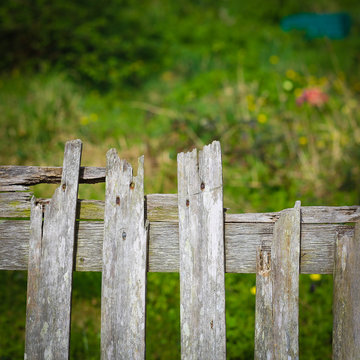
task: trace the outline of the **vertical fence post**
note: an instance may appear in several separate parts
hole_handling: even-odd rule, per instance
[[[273,326],[273,321],[272,314],[273,310],[272,287],[271,264],[271,257],[270,252],[266,250],[262,247],[258,247],[257,251],[256,270],[256,300],[255,323],[255,354],[254,358],[257,360],[270,360],[274,359]]]
[[[145,315],[147,248],[147,233],[144,221],[144,180],[143,157],[139,159],[137,176],[133,177],[132,167],[125,161],[119,159],[115,149],[110,149],[107,154],[106,195],[105,204],[103,254],[101,335],[101,359],[145,359]]]
[[[39,335],[41,331],[41,308],[42,304],[39,298],[41,289],[41,263],[42,241],[42,228],[43,206],[37,203],[34,196],[31,200],[30,234],[29,243],[28,279],[27,284],[27,299],[26,320],[25,359],[34,359],[41,356],[41,349],[38,341],[34,341]]]
[[[178,198],[179,220],[180,272],[180,302],[181,324],[181,353],[182,359],[212,359],[220,360],[226,358],[225,294],[224,239],[223,194],[221,151],[219,142],[213,142],[197,154],[196,150],[185,154],[181,152],[178,156]]]
[[[300,246],[300,212],[301,202],[297,201],[294,208],[282,211],[279,218],[274,227],[274,233],[271,252],[271,274],[273,278],[272,290],[273,292],[273,328],[274,350],[274,359],[281,359],[294,360],[299,358],[298,335],[298,309],[299,287],[299,268]]]
[[[359,280],[360,268],[360,223],[356,222],[354,236],[344,233],[338,233],[337,238],[335,252],[333,300],[333,359],[355,359],[359,358],[360,350],[360,284]]]
[[[56,190],[50,202],[45,208],[43,229],[41,229],[42,223],[42,209],[33,202],[32,206],[29,262],[27,308],[25,359],[69,359],[71,299],[76,210],[82,144],[80,140],[66,142],[61,184]]]

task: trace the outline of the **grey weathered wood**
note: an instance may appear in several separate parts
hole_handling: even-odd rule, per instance
[[[273,282],[272,286],[273,298],[273,328],[274,350],[274,359],[281,359],[294,360],[299,358],[298,333],[298,307],[299,285],[299,269],[300,247],[300,202],[296,202],[294,209],[287,209],[282,212],[279,219],[275,224],[271,255],[271,270]]]
[[[168,222],[169,221],[173,221],[178,222],[178,198],[177,194],[150,194],[146,196],[146,203],[147,219],[150,221],[155,221],[160,222],[164,221]]]
[[[28,359],[42,358],[41,350],[37,339],[41,333],[41,324],[43,326],[41,309],[42,305],[41,301],[39,301],[39,295],[42,290],[41,276],[42,236],[42,224],[43,212],[42,205],[36,202],[34,196],[31,201],[31,212],[30,229],[29,252],[27,298],[26,315],[26,321],[25,360]]]
[[[354,222],[359,220],[359,206],[344,206],[338,207],[316,206],[308,206],[304,207],[301,207],[301,224],[317,224],[340,223]],[[226,214],[225,220],[226,222],[245,223],[273,223],[277,221],[281,213],[282,212],[273,212],[269,213],[262,213]]]
[[[273,309],[272,290],[271,261],[271,257],[269,252],[261,247],[258,247],[257,251],[256,286],[256,299],[255,322],[255,354],[254,358],[257,360],[270,360],[274,359],[273,325],[273,318],[272,313]]]
[[[182,153],[178,155],[178,194],[179,222],[180,274],[180,308],[181,330],[181,359],[214,359],[218,360],[226,358],[225,294],[224,281],[224,232],[221,151],[219,142],[213,142],[197,154],[196,150],[186,154]]]
[[[274,223],[279,217],[279,212],[272,212],[270,213],[252,213],[234,214],[230,214],[226,213],[225,218],[227,222],[242,223]]]
[[[301,220],[302,224],[322,224],[355,222],[359,219],[358,206],[328,207],[313,207],[301,207]],[[152,222],[178,222],[178,209],[177,194],[150,194],[145,197],[146,211],[146,219]],[[23,193],[11,192],[12,195],[6,195],[13,197],[14,201],[1,196],[4,193],[0,193],[0,217],[19,217],[30,216],[30,202],[31,194],[27,193]],[[280,217],[280,212],[264,213],[230,214],[225,212],[225,223],[273,223]],[[77,218],[91,220],[104,219],[104,202],[99,200],[93,200],[79,199],[77,206]],[[37,199],[45,204],[49,202],[49,199]],[[9,191],[14,191],[13,186],[8,186]],[[85,180],[90,182],[90,176]],[[85,169],[97,169],[95,168],[82,168]]]
[[[358,221],[355,226],[355,234],[344,232],[339,232],[336,244],[334,275],[333,302],[333,359],[358,359],[360,352],[360,284],[359,280],[360,266],[360,224]]]
[[[226,223],[225,227],[226,273],[256,273],[256,247],[263,244],[266,250],[271,251],[273,224],[233,223]],[[303,224],[301,234],[301,259],[300,266],[302,274],[333,274],[334,252],[337,231],[347,231],[353,232],[353,225],[325,224]],[[148,270],[154,272],[179,272],[179,247],[178,224],[174,222],[151,222],[149,230],[149,261]],[[29,221],[23,220],[0,220],[0,270],[26,270],[28,258]],[[76,250],[76,271],[102,271],[103,221],[80,221],[76,226],[75,232]]]
[[[0,217],[6,217],[10,218],[14,217],[18,217],[22,218],[29,217],[30,215],[31,200],[32,194],[28,192],[4,192],[0,194]]]
[[[22,185],[29,186],[44,183],[61,183],[63,167],[49,167],[27,166],[0,166],[0,186]],[[105,182],[105,168],[101,167],[81,167],[79,175],[79,183],[94,183]]]
[[[144,180],[143,157],[139,159],[139,163],[137,176],[133,177],[131,166],[125,160],[120,160],[115,150],[111,149],[107,154],[106,201],[105,210],[103,254],[102,292],[101,337],[101,359],[145,359],[145,310],[147,258],[147,233],[144,222]]]
[[[3,185],[5,186],[0,186],[0,192],[6,192],[23,191],[28,191],[29,189],[29,187],[21,185]]]
[[[43,231],[41,240],[36,236],[30,239],[36,243],[30,245],[30,249],[38,249],[31,254],[41,252],[41,258],[29,257],[29,269],[35,269],[36,277],[29,274],[28,281],[30,296],[27,302],[27,310],[28,316],[32,316],[34,308],[36,321],[27,320],[27,330],[31,335],[27,337],[25,359],[69,359],[70,325],[71,301],[73,263],[73,255],[75,232],[76,207],[78,190],[79,174],[82,145],[81,140],[75,140],[66,143],[65,148],[64,161],[61,185],[55,192],[50,202],[45,209]],[[40,210],[36,209],[36,218],[38,219]],[[35,225],[32,221],[32,232]],[[33,261],[39,261],[35,265]]]

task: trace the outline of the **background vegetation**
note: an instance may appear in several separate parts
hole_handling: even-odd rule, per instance
[[[145,153],[146,192],[176,193],[176,153],[219,139],[222,143],[226,207],[232,212],[276,211],[293,206],[297,198],[305,205],[359,205],[360,111],[360,5],[356,0],[293,1],[188,1],[176,2],[163,0],[120,1],[4,0],[0,4],[0,121],[1,127],[0,162],[4,164],[61,165],[65,140],[79,137],[84,141],[83,165],[105,166],[105,152],[111,147],[117,147],[121,156],[135,163],[137,157]],[[147,354],[149,359],[179,359],[179,280],[177,274],[152,274],[148,276]],[[300,313],[300,350],[302,359],[325,359],[331,357],[331,318],[332,276],[301,276]],[[101,274],[75,273],[74,282],[71,352],[73,359],[99,359]],[[249,359],[253,357],[254,315],[254,275],[226,274],[228,359]],[[23,358],[26,287],[26,273],[0,271],[0,360]],[[308,40],[301,31],[283,32],[279,26],[282,16],[304,11],[327,12],[348,11],[352,18],[352,28],[349,36],[341,40],[322,38]],[[80,187],[80,197],[103,199],[103,185]],[[34,190],[37,196],[51,196],[54,187],[37,186]],[[316,88],[318,102],[308,92]]]

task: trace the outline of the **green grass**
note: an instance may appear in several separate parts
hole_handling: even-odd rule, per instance
[[[35,12],[40,2],[30,10],[23,11],[21,5],[4,1],[0,8],[0,36],[14,36],[0,63],[0,121],[2,132],[0,144],[0,162],[4,164],[49,165],[61,166],[65,141],[80,137],[84,143],[82,165],[105,166],[105,154],[110,147],[117,147],[120,155],[135,164],[138,156],[145,154],[145,193],[173,193],[177,191],[176,154],[220,139],[223,152],[224,204],[231,213],[277,211],[294,205],[295,200],[300,199],[303,205],[351,205],[360,203],[359,175],[360,135],[359,4],[351,1],[283,2],[214,2],[208,1],[177,3],[166,1],[160,5],[154,0],[146,0],[142,11],[130,2],[124,2],[122,12],[112,11],[119,5],[112,1],[106,9],[99,8],[91,2],[86,6],[55,1],[45,11]],[[148,278],[147,359],[175,359],[180,357],[179,308],[179,275],[149,273]],[[300,354],[302,359],[325,359],[331,356],[331,317],[332,277],[323,275],[320,281],[311,280],[307,274],[300,277]],[[101,275],[92,273],[75,273],[74,280],[71,355],[72,359],[94,359],[99,357]],[[256,281],[253,275],[226,274],[226,282],[228,359],[253,359],[255,296],[250,292]],[[0,302],[0,360],[23,358],[25,315],[26,273],[0,271],[0,286],[3,290]],[[299,11],[333,11],[348,10],[353,18],[352,32],[346,39],[335,41],[324,39],[307,40],[300,32],[283,33],[279,26],[280,17]],[[322,106],[296,105],[296,100],[304,90],[316,87],[328,95],[328,101]],[[104,199],[104,185],[80,185],[80,198]],[[38,185],[33,190],[38,197],[51,196],[55,186]],[[25,35],[31,34],[22,53],[21,46]],[[66,35],[69,28],[74,29],[71,39]],[[123,37],[118,41],[119,30]]]

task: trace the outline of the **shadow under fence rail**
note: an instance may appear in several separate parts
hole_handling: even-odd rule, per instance
[[[178,154],[178,194],[144,194],[144,160],[140,158],[136,177],[130,164],[120,159],[114,148],[108,151],[106,168],[81,167],[82,144],[80,140],[66,142],[63,167],[0,166],[0,270],[28,270],[25,359],[69,359],[72,277],[73,271],[102,271],[101,328],[101,355],[103,359],[145,359],[146,279],[148,271],[180,273],[181,359],[226,359],[225,292],[225,272],[240,273],[256,273],[255,359],[299,359],[298,333],[299,273],[334,274],[333,307],[333,359],[356,359],[360,351],[360,259],[359,206],[325,207],[305,207],[298,200],[293,208],[271,213],[227,214],[223,202],[223,184],[220,142],[215,141],[201,150]],[[77,199],[79,183],[93,183],[106,182],[105,201]],[[42,183],[60,183],[51,199],[35,199],[27,187]]]

